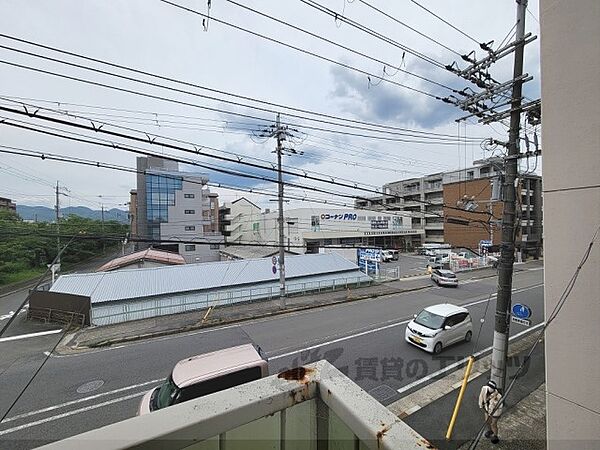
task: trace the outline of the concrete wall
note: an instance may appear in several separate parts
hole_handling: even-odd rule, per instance
[[[543,154],[545,285],[545,304],[546,316],[554,308],[569,279],[573,274],[600,221],[600,32],[600,2],[596,0],[540,0],[541,30]],[[600,238],[597,242],[565,306],[546,332],[546,370],[548,450],[569,448],[586,449],[598,448],[600,441],[600,333]]]

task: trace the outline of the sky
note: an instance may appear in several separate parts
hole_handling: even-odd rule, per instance
[[[334,193],[369,196],[387,182],[470,166],[473,160],[491,156],[476,139],[458,143],[458,136],[508,140],[504,124],[482,125],[472,119],[456,124],[466,113],[431,96],[443,97],[452,93],[441,85],[458,90],[477,87],[434,63],[466,65],[457,54],[470,53],[478,44],[408,0],[386,2],[379,0],[315,0],[319,4],[376,32],[389,42],[384,42],[298,0],[211,1],[209,20],[157,0],[68,0],[40,1],[0,0],[0,105],[32,112],[40,107],[38,114],[184,147],[186,152],[46,122],[36,118],[0,111],[0,119],[32,127],[49,126],[94,140],[195,161],[200,166],[184,165],[181,170],[207,173],[211,182],[239,189],[212,188],[224,202],[244,196],[263,207],[274,207],[275,183],[217,171],[213,168],[270,179],[276,177],[272,171],[238,164],[231,159],[269,167],[275,163],[275,141],[258,135],[275,120],[277,111],[292,135],[285,144],[298,153],[283,156],[288,171],[299,171],[324,181],[286,175],[286,181],[304,187],[286,187],[286,193],[307,201],[291,200],[287,207],[318,206],[314,199],[353,204],[352,199]],[[0,194],[22,204],[53,206],[55,183],[60,182],[62,206],[115,207],[126,209],[130,189],[135,189],[136,174],[0,153]],[[517,10],[515,0],[420,0],[423,5],[480,43],[494,40],[493,49],[512,33]],[[136,155],[107,145],[97,146],[0,124],[0,151],[30,150],[134,168]],[[423,139],[391,133],[378,133],[305,120],[306,114],[226,95],[235,94],[276,104],[358,121],[445,135],[440,139]],[[523,87],[528,99],[540,98],[539,39],[526,46],[524,70],[534,78]],[[7,35],[188,83],[183,85],[68,56],[11,39]],[[241,8],[241,4],[380,61],[376,62]],[[16,49],[127,76],[128,80],[22,54],[9,49]],[[497,81],[508,81],[512,74],[512,54],[493,65],[490,72]],[[538,1],[529,1],[525,30],[539,36]],[[207,0],[171,0],[177,4],[207,15]],[[219,19],[294,46],[298,51],[219,23]],[[148,95],[152,98],[68,79],[65,75]],[[6,62],[62,74],[60,77],[12,66]],[[422,35],[368,7],[373,5]],[[362,187],[362,191],[335,185],[330,182]],[[222,91],[218,94],[194,87],[190,84]],[[175,89],[164,89],[147,83],[161,84]],[[389,44],[390,39],[411,51]],[[485,56],[478,48],[476,58]],[[327,192],[313,192],[314,186]]]

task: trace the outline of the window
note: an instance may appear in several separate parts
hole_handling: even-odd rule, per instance
[[[178,396],[174,403],[179,403],[220,391],[249,382],[261,378],[261,368],[257,366],[241,370],[208,380],[186,387],[182,388]]]
[[[195,210],[184,210],[184,214],[189,214],[187,215],[194,214],[195,214]]]
[[[195,229],[195,226],[185,226],[185,231],[195,231],[196,227]]]
[[[468,315],[467,313],[460,313],[451,316],[446,319],[446,323],[445,324],[446,326],[450,326],[452,327],[459,324],[465,320]]]
[[[468,171],[467,174],[467,179],[469,180],[473,180],[474,178],[474,171]]]
[[[187,244],[187,246],[186,244],[184,248],[185,250],[186,251],[194,251],[196,250],[196,246],[193,244]]]
[[[192,199],[195,198],[195,194],[191,193],[185,193],[184,196],[184,198]]]
[[[220,245],[218,244],[210,244],[210,249],[211,249],[215,250],[220,248]]]
[[[252,224],[252,231],[254,232],[258,232],[259,230],[259,222],[256,222]]]

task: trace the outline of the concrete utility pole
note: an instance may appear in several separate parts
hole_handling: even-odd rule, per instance
[[[504,189],[502,227],[501,255],[499,265],[497,299],[492,356],[491,378],[503,392],[505,387],[509,328],[510,320],[512,281],[515,247],[516,229],[516,211],[515,204],[519,149],[520,121],[522,97],[522,86],[525,22],[527,0],[516,0],[517,6],[516,42],[513,75],[514,84],[512,89],[508,153],[505,166],[506,170]]]
[[[105,252],[105,248],[104,229],[104,206],[102,202],[101,207],[101,225],[102,243],[102,247],[103,255]]]
[[[60,195],[59,188],[59,182],[57,179],[55,193],[56,198],[55,213],[56,226],[57,234],[57,257],[56,264],[60,264],[61,245],[60,244],[60,231],[59,220],[60,216],[59,195]]]
[[[276,136],[277,142],[276,146],[278,175],[278,209],[279,257],[279,268],[280,290],[280,296],[282,303],[282,307],[286,308],[285,290],[285,259],[284,236],[284,223],[283,200],[283,195],[284,191],[282,173],[282,154],[283,150],[282,143],[282,131],[280,123],[280,115],[278,112],[276,122]]]

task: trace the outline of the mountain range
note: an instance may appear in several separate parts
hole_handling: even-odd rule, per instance
[[[32,206],[17,204],[17,212],[19,216],[25,220],[32,220],[40,222],[53,222],[55,219],[55,209],[43,206]],[[65,217],[69,215],[74,215],[86,218],[101,220],[102,216],[101,210],[95,210],[81,206],[69,207],[61,208],[61,217]],[[115,208],[104,210],[104,218],[106,221],[115,220],[121,223],[129,223],[128,215],[128,211]]]

